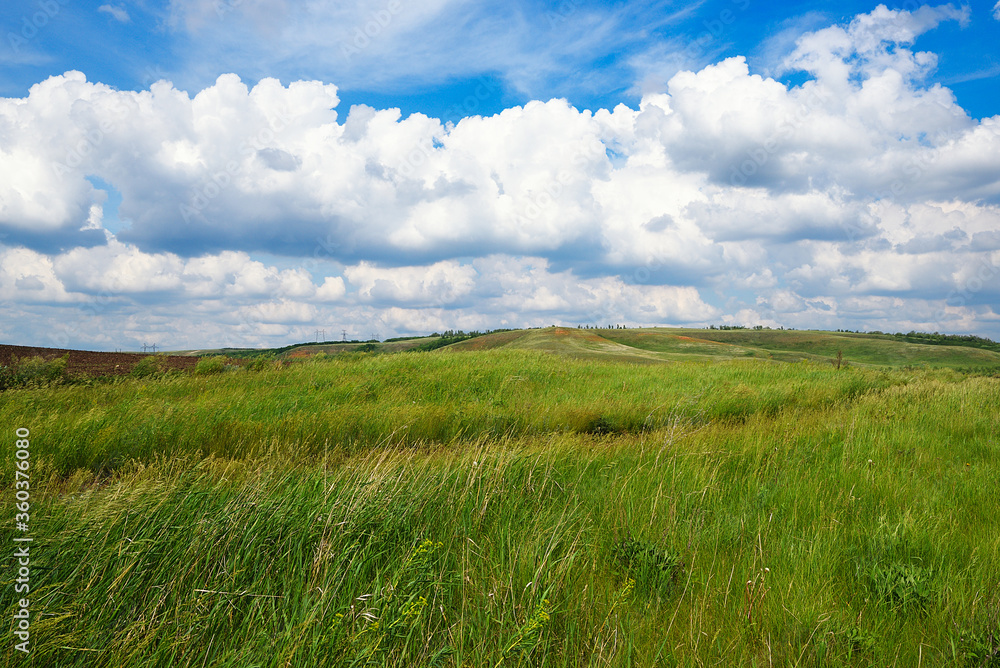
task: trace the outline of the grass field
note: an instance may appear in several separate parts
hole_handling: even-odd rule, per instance
[[[884,336],[839,332],[776,330],[714,330],[669,328],[585,330],[558,327],[488,335],[447,347],[450,351],[506,348],[540,350],[563,354],[581,359],[609,359],[637,363],[652,363],[666,361],[710,361],[751,358],[791,362],[801,361],[832,362],[840,352],[847,363],[859,366],[890,367],[910,366],[1000,370],[1000,353],[972,347],[922,344],[901,342]]]
[[[0,665],[57,666],[1000,666],[1000,414],[1000,378],[943,368],[972,366],[981,350],[939,359],[936,345],[923,358],[898,342],[878,341],[879,350],[839,348],[853,365],[837,371],[825,350],[808,352],[824,362],[777,363],[756,358],[794,352],[790,342],[706,339],[754,332],[671,333],[677,342],[639,330],[532,330],[479,337],[431,353],[347,354],[263,369],[7,391],[0,394],[0,420],[9,442],[0,470],[13,506],[15,428],[31,431],[31,655],[13,652],[16,562],[10,546],[0,558],[6,644]],[[0,539],[12,547],[13,525],[7,522]],[[712,357],[712,346],[742,351]]]

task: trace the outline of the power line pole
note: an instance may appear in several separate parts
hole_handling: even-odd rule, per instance
[[[347,341],[347,332],[345,328],[343,331],[342,329],[342,341],[345,342]]]

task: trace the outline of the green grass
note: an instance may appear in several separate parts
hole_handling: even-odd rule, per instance
[[[703,363],[621,363],[629,354],[580,337],[563,356],[542,352],[557,345],[533,333],[496,335],[522,346],[470,352],[340,356],[281,367],[0,393],[0,424],[7,425],[11,453],[14,427],[31,428],[32,654],[25,658],[5,649],[0,665],[71,666],[656,666],[745,665],[771,666],[996,665],[1000,658],[1000,526],[995,496],[1000,484],[1000,380],[941,369],[834,368],[828,363],[775,364],[750,359]],[[9,549],[0,560],[0,607],[11,624],[15,562]],[[2,476],[13,487],[13,456],[0,461]],[[4,523],[0,540],[11,546],[12,525]]]
[[[952,369],[993,373],[1000,372],[1000,353],[971,345],[935,345],[897,340],[893,336],[835,332],[776,330],[714,330],[667,328],[582,330],[575,328],[556,327],[492,334],[449,346],[444,351],[451,352],[494,349],[499,348],[548,352],[585,360],[605,360],[639,364],[740,359],[753,359],[787,362],[811,361],[821,363],[833,363],[839,351],[848,365],[890,368],[909,366]]]
[[[920,344],[898,341],[889,336],[817,331],[664,329],[663,328],[633,330],[593,330],[606,339],[644,350],[666,353],[673,357],[696,355],[719,358],[757,357],[785,361],[833,361],[840,350],[848,363],[872,366],[898,366],[915,365],[952,368],[984,368],[1000,370],[1000,353],[969,346]]]

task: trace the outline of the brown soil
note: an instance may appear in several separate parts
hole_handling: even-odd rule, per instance
[[[0,345],[0,365],[9,366],[14,357],[21,359],[41,356],[46,362],[69,354],[67,371],[68,375],[95,377],[100,376],[127,375],[138,362],[149,355],[137,353],[109,353],[7,345]],[[168,369],[193,369],[199,361],[199,357],[187,356],[167,356],[165,364]]]

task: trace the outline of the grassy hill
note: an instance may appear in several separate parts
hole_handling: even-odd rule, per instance
[[[920,366],[960,369],[1000,369],[1000,353],[971,346],[920,344],[897,340],[887,336],[815,331],[769,330],[718,330],[661,328],[584,330],[573,328],[554,327],[489,335],[445,347],[442,351],[486,350],[497,348],[536,350],[565,355],[579,359],[603,359],[644,363],[738,359],[748,358],[790,362],[800,361],[833,362],[840,351],[848,365],[883,367]]]
[[[402,340],[379,342],[341,342],[301,343],[274,349],[236,349],[232,348],[200,349],[181,351],[172,354],[202,357],[222,355],[234,358],[254,357],[270,354],[282,359],[291,359],[308,357],[322,352],[327,355],[335,355],[346,352],[355,352],[359,350],[393,353],[411,350],[429,342],[433,342],[441,337],[428,336]]]
[[[331,355],[360,352],[389,353],[434,349],[445,353],[492,350],[498,348],[547,352],[584,360],[600,360],[648,364],[688,361],[717,361],[735,359],[753,359],[788,362],[809,361],[826,363],[834,362],[839,351],[848,365],[879,367],[921,366],[967,370],[1000,370],[1000,351],[984,348],[982,341],[944,345],[903,336],[841,332],[783,330],[719,330],[682,328],[582,329],[563,327],[502,331],[464,338],[449,344],[449,338],[436,335],[389,342],[305,343],[269,350],[243,349],[192,350],[179,353],[199,356],[224,355],[237,358],[271,354],[285,360],[304,359],[320,353]]]

